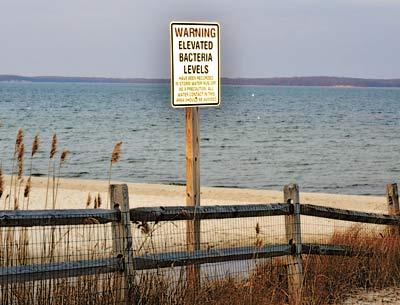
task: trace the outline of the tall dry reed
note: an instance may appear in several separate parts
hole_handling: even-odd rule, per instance
[[[24,146],[23,142],[24,138],[24,133],[22,129],[19,129],[17,133],[16,138],[13,157],[12,162],[12,168],[11,173],[9,193],[5,200],[6,202],[8,197],[8,204],[4,207],[7,209],[11,209],[11,200],[13,200],[13,210],[19,210],[19,204],[17,196],[17,189],[19,195],[19,190],[18,183],[21,184],[22,182],[23,162],[24,150]],[[5,257],[4,261],[7,264],[11,264],[16,261],[17,255],[17,250],[16,252],[17,243],[15,238],[16,232],[15,228],[11,228],[6,230],[5,239],[5,248],[3,252]],[[14,183],[14,174],[18,174]],[[17,172],[15,166],[17,163]],[[14,186],[14,192],[12,191]]]
[[[52,167],[52,162],[57,151],[57,144],[58,142],[57,135],[54,133],[52,137],[49,156],[48,161],[47,182],[46,187],[45,208],[46,210],[49,207],[48,202],[50,182],[50,176],[52,172],[54,177],[54,170],[55,166],[54,162]],[[50,255],[52,255],[51,250],[51,243],[50,245],[50,249],[48,253],[47,244],[47,236],[45,231],[43,231],[43,249],[42,251],[44,259],[45,259],[50,251]],[[54,180],[53,182],[53,190],[54,188]],[[52,238],[53,240],[54,242],[54,238]]]
[[[57,197],[60,184],[61,170],[63,165],[65,164],[67,157],[70,153],[71,152],[67,149],[63,149],[62,154],[61,152],[60,159],[58,169],[57,180],[56,187],[54,205],[54,209],[57,205]]]
[[[17,178],[15,182],[14,197],[14,210],[18,210],[19,209],[20,201],[19,202],[20,196],[20,191],[22,186],[23,180],[24,164],[24,160],[25,148],[24,143],[20,143],[18,150],[17,157],[17,167],[18,171],[17,174]]]
[[[9,193],[7,197],[6,196],[5,201],[7,204],[5,203],[5,209],[9,209],[11,208],[12,190],[14,176],[15,168],[14,168],[16,161],[18,151],[20,146],[23,141],[24,135],[24,133],[22,129],[18,129],[14,148],[14,152],[12,162],[11,173],[10,184]],[[8,198],[8,203],[7,201]]]
[[[48,166],[47,182],[46,189],[45,208],[46,210],[48,207],[48,197],[50,182],[50,178],[51,172],[55,173],[54,172],[54,167],[56,166],[53,166],[53,170],[52,172],[51,169],[51,162],[52,162],[57,151],[57,142],[58,144],[57,135],[55,134],[53,134],[50,151],[49,155]]]
[[[110,160],[109,169],[108,190],[110,188],[111,182],[112,172],[112,168],[113,164],[116,164],[120,159],[121,155],[121,151],[122,143],[124,142],[119,142],[117,143],[116,143],[112,152]],[[107,205],[108,205],[110,198],[110,192],[108,191],[107,201]]]
[[[5,183],[4,181],[4,177],[3,173],[2,164],[0,164],[0,199],[1,199],[4,192]]]
[[[11,283],[1,288],[0,295],[0,304],[72,304],[76,305],[82,302],[86,304],[103,303],[109,303],[115,300],[116,293],[112,293],[113,278],[120,275],[112,274],[103,276],[86,276],[71,280],[67,279],[26,283]],[[55,228],[43,229],[44,230],[25,228],[0,228],[0,266],[8,266],[23,265],[41,262],[46,263],[53,262],[57,259],[64,259],[68,262],[74,255],[82,257],[83,253],[77,246],[76,241],[71,244],[70,235],[70,227],[58,228],[57,234],[53,234]],[[0,199],[4,200],[4,208],[10,207],[16,209],[28,209],[32,188],[32,176],[33,160],[39,150],[39,135],[34,136],[30,158],[29,176],[24,179],[25,147],[23,142],[24,134],[21,128],[17,134],[14,151],[9,193],[5,196],[7,192],[3,172],[2,164],[0,164]],[[63,150],[60,155],[60,161],[57,169],[55,165],[55,156],[57,152],[58,138],[54,135],[52,141],[49,157],[48,180],[46,187],[46,208],[57,206],[57,198],[59,193],[61,172],[69,154],[69,150]],[[95,241],[93,236],[100,234],[100,228],[94,229],[89,226],[82,229],[85,236],[84,240]],[[87,257],[96,258],[99,254],[104,255],[97,242],[89,252]],[[111,292],[107,296],[98,294],[96,298],[93,292],[98,289]],[[96,207],[101,208],[102,200],[99,192],[96,197]],[[53,195],[51,205],[49,194],[50,184],[52,184]],[[32,235],[37,239],[33,244],[29,244]],[[72,229],[77,231],[75,238],[81,236],[77,228]],[[50,175],[53,175],[53,183],[50,180]],[[11,207],[11,199],[15,204]],[[56,258],[62,254],[64,258]],[[92,233],[87,236],[88,230]],[[57,183],[54,182],[56,177]]]
[[[91,204],[92,200],[91,194],[89,191],[88,196],[86,202],[86,208],[89,208]]]
[[[39,149],[40,141],[39,135],[37,134],[36,134],[32,143],[31,153],[30,160],[29,176],[25,190],[24,194],[26,198],[26,209],[29,209],[30,198],[31,182],[33,167],[33,161],[34,157],[37,153]]]

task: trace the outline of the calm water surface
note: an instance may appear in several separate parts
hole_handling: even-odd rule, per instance
[[[355,194],[383,194],[386,183],[398,181],[400,176],[400,89],[359,89],[351,88],[223,86],[221,108],[201,109],[201,185],[257,188],[262,189],[280,189],[285,183],[294,182],[299,183],[303,191]],[[33,136],[39,132],[42,139],[41,151],[34,162],[34,173],[41,176],[47,174],[47,160],[52,132],[56,132],[60,140],[60,148],[67,148],[73,152],[63,171],[63,176],[96,179],[107,179],[109,159],[114,144],[118,141],[124,141],[122,160],[113,168],[113,178],[127,181],[149,183],[184,183],[185,167],[184,136],[184,111],[170,108],[168,85],[99,84],[59,84],[55,83],[21,84],[0,83],[0,154],[5,170],[10,173],[15,134],[20,127],[25,130],[28,150]]]

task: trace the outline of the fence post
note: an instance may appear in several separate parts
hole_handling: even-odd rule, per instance
[[[135,271],[133,255],[131,226],[129,210],[129,196],[127,184],[120,184],[118,185],[110,185],[110,201],[111,209],[118,209],[121,213],[121,218],[119,222],[112,222],[113,253],[118,256],[121,256],[123,260],[123,275],[116,278],[114,282],[115,287],[114,288],[117,292],[117,297],[116,304],[133,304],[133,297],[134,275]]]
[[[388,206],[388,213],[391,215],[400,215],[399,200],[398,192],[398,188],[396,183],[392,183],[394,184],[387,184],[386,187],[386,194]],[[390,226],[389,230],[390,234],[400,235],[400,227],[397,225],[393,226]]]
[[[302,289],[304,276],[303,273],[303,267],[301,253],[301,234],[300,211],[299,189],[297,184],[284,185],[284,199],[285,203],[291,203],[293,206],[293,214],[285,216],[285,225],[287,242],[293,246],[292,255],[288,256],[288,264],[287,268],[288,278],[288,296],[290,305],[300,305],[302,298]]]

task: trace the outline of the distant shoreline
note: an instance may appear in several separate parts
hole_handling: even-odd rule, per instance
[[[353,87],[385,87],[400,88],[400,79],[373,79],[357,78],[341,77],[319,76],[313,76],[309,77],[286,77],[264,78],[221,78],[222,84],[229,85],[244,85],[267,86],[319,86],[344,88]],[[167,84],[171,81],[169,79],[157,78],[153,79],[147,78],[116,78],[94,77],[74,77],[52,76],[31,76],[9,75],[0,75],[0,82],[25,83],[42,83],[46,82],[65,83],[106,83],[127,84],[131,83],[136,84]]]

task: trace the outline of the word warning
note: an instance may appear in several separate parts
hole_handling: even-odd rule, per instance
[[[171,103],[173,107],[178,107],[219,106],[220,102],[220,29],[218,23],[171,22],[170,26],[171,48]]]

